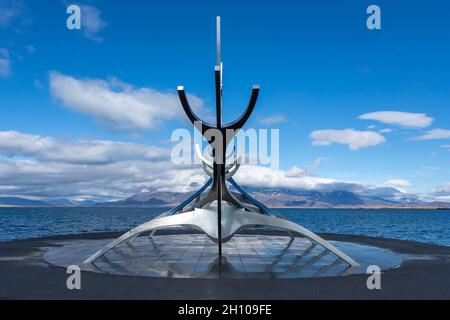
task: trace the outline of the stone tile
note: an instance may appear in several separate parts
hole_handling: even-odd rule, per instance
[[[292,243],[287,236],[246,235],[237,235],[223,246],[223,251],[226,262],[222,267],[222,278],[229,278],[290,279],[288,278],[335,276],[346,272],[347,265],[341,261],[336,261],[336,256],[327,253],[319,246],[312,246],[308,240],[303,238],[297,238]],[[96,261],[97,269],[91,265],[83,266],[84,271],[90,266],[97,272],[155,277],[192,277],[215,278],[219,277],[217,261],[218,250],[217,245],[204,235],[157,235],[150,239],[146,237],[139,237],[130,244],[124,244]],[[48,247],[44,259],[50,263],[59,266],[75,264],[79,265],[88,257],[108,243],[110,239],[101,240],[61,241],[57,247]],[[356,244],[333,242],[339,248],[363,264],[358,272],[364,272],[364,266],[375,264],[388,268],[401,263],[402,257],[386,250]]]

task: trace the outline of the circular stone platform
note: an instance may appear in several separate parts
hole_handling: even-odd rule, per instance
[[[43,259],[53,265],[64,267],[77,264],[83,270],[118,275],[128,275],[144,277],[189,278],[282,279],[342,276],[366,272],[368,266],[376,265],[384,270],[398,267],[403,261],[402,255],[383,249],[372,246],[336,241],[331,242],[359,263],[360,267],[350,268],[348,264],[320,246],[313,244],[305,238],[293,238],[282,235],[239,234],[223,245],[223,259],[220,268],[217,252],[217,245],[204,234],[178,234],[174,235],[157,235],[152,238],[146,237],[139,237],[132,242],[123,244],[97,260],[94,264],[82,264],[84,260],[114,239],[68,241],[60,243],[60,247],[49,247]]]
[[[287,250],[288,239],[284,233],[243,234],[227,245],[225,256],[228,262],[235,269],[224,268],[222,277],[218,277],[214,262],[215,256],[206,254],[210,250],[215,253],[216,247],[198,234],[193,234],[195,242],[184,242],[172,232],[162,232],[153,239],[160,252],[155,250],[147,237],[138,238],[133,247],[123,246],[109,257],[109,264],[104,261],[97,261],[101,268],[109,265],[113,274],[98,270],[83,272],[81,278],[82,290],[67,290],[68,274],[63,266],[68,263],[79,263],[105,243],[120,236],[121,232],[102,233],[69,235],[0,243],[0,299],[152,299],[157,300],[174,299],[178,300],[217,299],[246,300],[311,299],[450,299],[450,247],[399,240],[351,235],[319,234],[325,239],[334,243],[363,265],[378,263],[384,270],[381,277],[382,290],[369,290],[367,286],[368,275],[362,269],[342,272],[346,264],[334,263],[332,255],[321,255],[320,248],[313,248],[308,253],[307,243],[298,237]],[[176,278],[176,273],[152,273],[151,267],[158,266],[157,260],[172,268],[178,264],[183,270],[194,270],[188,272],[188,278]],[[141,265],[135,266],[131,262],[124,269],[124,257],[132,254],[141,257]],[[197,250],[194,246],[203,247],[201,254],[191,258],[191,254]],[[169,245],[171,240],[180,242],[177,250]],[[191,262],[182,267],[180,258]],[[234,279],[236,272],[247,279]],[[242,249],[237,255],[233,248]]]

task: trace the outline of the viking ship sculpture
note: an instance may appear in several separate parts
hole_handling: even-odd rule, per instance
[[[353,267],[360,265],[333,245],[309,230],[285,218],[255,199],[239,186],[233,178],[240,166],[240,161],[235,152],[232,156],[226,157],[227,147],[233,139],[236,134],[247,122],[255,107],[259,93],[259,86],[253,86],[249,103],[244,113],[236,121],[226,124],[222,124],[222,95],[223,91],[222,80],[223,65],[221,61],[220,30],[220,17],[217,17],[217,63],[214,70],[215,76],[216,111],[216,125],[201,120],[194,112],[189,103],[184,87],[178,87],[178,93],[181,104],[189,119],[210,144],[212,161],[203,156],[197,144],[196,149],[197,153],[202,162],[204,172],[210,177],[204,186],[178,206],[135,228],[113,241],[85,261],[85,263],[93,263],[102,256],[124,243],[130,243],[138,236],[149,233],[149,237],[153,237],[158,230],[174,227],[186,227],[195,229],[204,233],[218,245],[218,258],[222,261],[222,244],[228,241],[238,232],[257,227],[266,227],[286,230],[292,240],[297,235],[305,237],[315,245],[319,245]],[[222,138],[221,143],[217,143],[217,132]],[[235,190],[230,190],[231,185]]]

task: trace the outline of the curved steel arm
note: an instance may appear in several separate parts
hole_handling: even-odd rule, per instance
[[[255,107],[258,99],[260,88],[258,85],[254,85],[252,89],[250,100],[246,109],[244,113],[236,120],[222,127],[222,134],[227,130],[231,130],[235,132],[232,135],[226,134],[226,146],[232,140],[235,135],[245,124],[247,122]],[[187,98],[185,90],[183,86],[179,86],[177,89],[180,101],[185,112],[189,119],[203,135],[210,129],[217,129],[217,127],[200,119],[194,112],[191,107]]]
[[[210,168],[214,167],[213,166],[213,163],[204,157],[201,151],[199,143],[195,145],[195,150],[198,157],[202,162],[202,163],[206,165]]]
[[[235,163],[231,164],[226,168],[225,173],[225,178],[227,179],[230,177],[234,176],[238,170],[240,166],[240,161],[236,161]],[[205,173],[206,174],[210,177],[213,178],[214,176],[213,168],[206,163],[204,161],[202,164],[202,168]]]
[[[227,180],[236,190],[244,196],[244,198],[257,207],[264,213],[269,216],[276,217],[279,215],[275,213],[269,208],[251,196],[237,184],[237,182],[230,175]]]
[[[241,157],[238,158],[233,161],[233,163],[231,163],[225,166],[225,172],[227,172],[238,163],[240,164],[242,159],[241,158]]]
[[[208,130],[214,128],[214,126],[200,119],[194,112],[191,107],[187,98],[185,90],[183,86],[179,86],[177,89],[180,101],[185,112],[189,119],[197,128],[202,134],[202,135]],[[201,125],[201,128],[197,126]]]
[[[214,176],[213,169],[206,164],[207,163],[202,163],[202,168],[205,174],[206,174],[212,179]]]
[[[171,210],[171,214],[175,214],[176,213],[185,207],[190,203],[193,201],[200,195],[210,186],[211,186],[213,181],[212,179],[208,179],[204,186],[193,194],[187,199],[178,206],[175,208]],[[177,209],[178,207],[178,211]]]
[[[226,170],[226,179],[228,179],[235,175],[238,170],[240,167],[240,162],[239,160],[234,163],[234,168],[230,168],[227,172]]]
[[[231,123],[224,125],[224,129],[231,129],[236,131],[236,132],[242,128],[248,120],[254,109],[259,95],[260,88],[258,85],[254,85],[252,89],[251,97],[248,105],[247,108],[243,114],[236,120]]]
[[[257,226],[262,226],[279,228],[289,230],[293,232],[298,233],[309,239],[311,242],[316,243],[354,267],[360,266],[359,264],[333,245],[309,230],[301,226],[287,220],[271,217],[252,212],[247,212],[243,209],[237,209],[230,206],[224,206],[223,214],[225,218],[222,224],[223,230],[221,238],[225,240],[230,239],[238,231]],[[218,240],[217,223],[217,218],[213,213],[217,210],[213,206],[205,209],[198,209],[177,215],[155,219],[139,226],[126,233],[98,251],[83,263],[93,263],[99,258],[124,242],[131,241],[144,232],[152,231],[164,228],[179,226],[190,227],[201,230],[205,233],[212,239]]]
[[[230,168],[237,162],[241,162],[241,157],[236,158],[235,152],[233,151],[230,155],[226,157],[225,161],[226,167],[225,171],[226,170]],[[209,153],[212,159],[214,157],[212,153],[212,151],[209,152]],[[205,158],[199,157],[203,162],[206,162],[202,160],[207,158]],[[233,163],[229,163],[229,159],[230,160],[233,159]],[[206,161],[208,164],[209,165],[212,167],[210,164],[211,163],[210,161]],[[200,150],[200,146],[198,146],[199,150]],[[197,151],[195,151],[198,153],[201,151]]]
[[[212,184],[213,180],[210,178],[201,189],[200,189],[194,193],[187,199],[177,206],[172,209],[168,211],[163,213],[155,218],[155,219],[168,216],[173,215],[177,213],[182,210],[199,196]]]

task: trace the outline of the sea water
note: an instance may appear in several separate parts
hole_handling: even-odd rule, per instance
[[[337,209],[277,209],[277,211],[292,220],[316,232],[374,236],[408,240],[446,245],[450,246],[450,211],[428,210],[394,210],[380,209],[376,210],[364,209],[357,210]],[[0,242],[55,235],[115,231],[125,231],[151,219],[166,210],[159,208],[97,208],[0,208]]]

